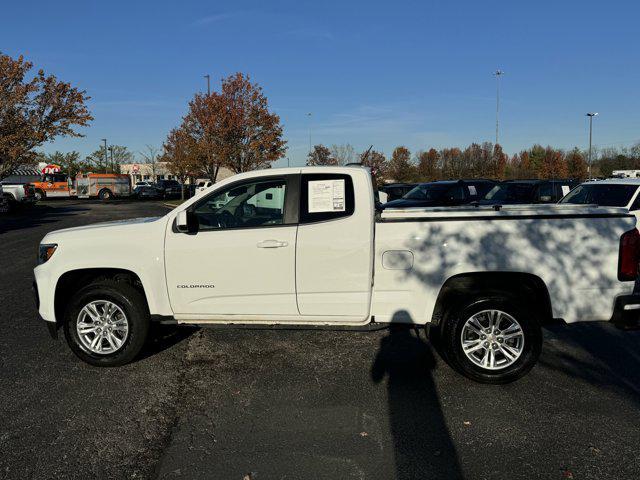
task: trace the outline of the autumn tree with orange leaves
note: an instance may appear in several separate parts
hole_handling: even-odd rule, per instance
[[[384,179],[387,174],[388,167],[388,163],[383,153],[373,150],[368,150],[360,154],[360,161],[362,165],[370,169],[372,177],[377,185],[380,186],[384,183]]]
[[[184,128],[175,128],[172,129],[163,145],[163,153],[159,160],[167,162],[169,171],[179,179],[180,183],[184,185],[186,179],[193,175],[198,169],[197,162],[196,144]],[[184,200],[184,189],[181,189],[181,196]]]
[[[307,160],[306,164],[309,166],[338,166],[338,160],[332,156],[331,150],[327,147],[321,144],[318,145],[314,145],[313,149],[309,152],[307,156]]]
[[[84,103],[91,97],[86,96],[86,92],[73,87],[68,83],[60,81],[53,75],[46,76],[41,69],[30,79],[26,78],[33,65],[21,56],[16,59],[0,54],[0,177],[5,175],[18,165],[32,162],[36,155],[35,148],[60,136],[82,136],[74,127],[85,127],[93,119]]]
[[[390,178],[397,182],[405,182],[412,181],[415,176],[415,168],[411,161],[411,155],[409,150],[405,146],[400,146],[394,149],[393,153],[388,165],[387,173]]]
[[[193,169],[193,173],[205,176],[215,182],[220,168],[225,167],[236,173],[270,167],[272,163],[282,157],[286,151],[286,143],[282,137],[283,132],[279,117],[275,114],[269,111],[267,99],[258,85],[250,81],[249,77],[239,73],[222,80],[221,91],[208,94],[196,94],[189,104],[189,109],[177,131],[172,131],[164,146],[171,145],[176,150],[175,142],[184,142],[178,150],[188,152],[189,162]],[[166,150],[166,160],[172,163],[171,154]]]

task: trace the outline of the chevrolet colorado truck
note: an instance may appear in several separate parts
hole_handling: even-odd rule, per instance
[[[449,364],[469,378],[485,383],[505,383],[521,377],[535,365],[542,347],[541,327],[556,318],[567,322],[609,320],[625,325],[637,322],[640,299],[634,288],[638,270],[640,238],[634,216],[620,209],[573,205],[389,209],[376,211],[370,172],[361,166],[285,168],[245,173],[223,180],[159,218],[119,221],[54,231],[46,235],[40,244],[34,284],[39,312],[54,336],[61,327],[71,349],[79,358],[95,366],[120,366],[132,360],[143,347],[151,322],[204,325],[228,324],[283,325],[370,329],[398,322],[424,328]]]

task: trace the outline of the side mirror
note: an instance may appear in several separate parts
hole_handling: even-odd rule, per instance
[[[178,232],[185,233],[196,233],[198,230],[198,224],[196,216],[191,212],[187,210],[183,210],[177,213],[176,220],[176,228]]]

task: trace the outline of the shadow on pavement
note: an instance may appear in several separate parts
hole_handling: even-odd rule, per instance
[[[379,383],[387,376],[387,382],[390,426],[394,444],[394,454],[397,479],[440,478],[454,479],[463,478],[455,449],[442,413],[439,397],[431,373],[436,364],[434,356],[426,342],[420,339],[407,325],[391,324],[389,335],[381,339],[380,348],[371,369],[372,382]]]
[[[149,335],[149,339],[140,354],[132,363],[135,363],[160,353],[180,343],[188,338],[200,329],[198,327],[186,326],[165,325],[157,324],[151,324]]]
[[[545,350],[540,360],[541,365],[548,369],[561,372],[571,377],[579,379],[593,385],[613,389],[640,405],[640,331],[623,331],[606,322],[587,322],[570,325],[559,324],[546,327],[561,344],[572,347],[571,351],[562,351],[549,342],[545,341]]]
[[[23,207],[9,213],[0,214],[0,235],[6,232],[35,227],[47,224],[56,223],[63,217],[74,215],[87,211],[90,209],[74,204],[69,205],[62,205],[54,207],[46,205],[38,205],[31,207]]]

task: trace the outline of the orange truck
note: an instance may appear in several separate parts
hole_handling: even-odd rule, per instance
[[[71,195],[77,195],[78,198],[98,198],[101,200],[108,200],[117,197],[126,197],[131,195],[131,185],[129,175],[123,174],[102,174],[94,173],[80,174],[76,174],[75,189],[71,191]]]
[[[50,164],[42,168],[40,181],[31,182],[34,186],[36,199],[41,200],[46,197],[50,197],[54,198],[61,197],[69,197],[71,194],[72,186],[72,182],[67,175],[61,172],[61,168],[57,165]]]

